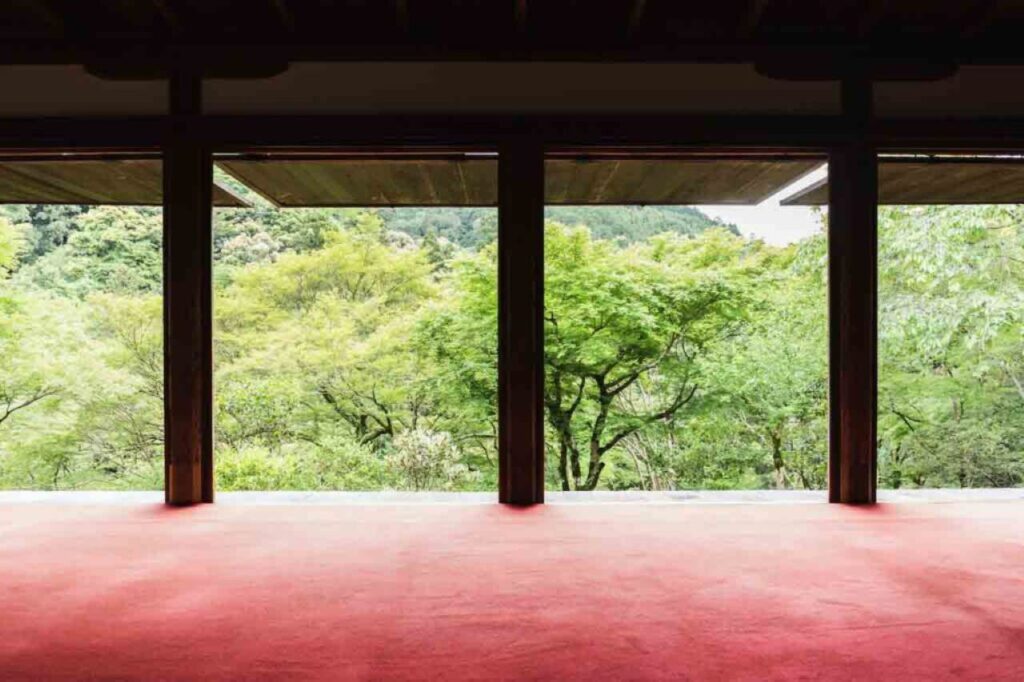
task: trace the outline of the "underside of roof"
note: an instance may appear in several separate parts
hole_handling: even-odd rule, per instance
[[[782,158],[702,157],[678,159],[552,159],[545,164],[546,201],[550,204],[585,205],[630,205],[758,204],[820,165],[823,160],[811,158]]]
[[[497,202],[497,162],[495,158],[456,157],[444,159],[357,159],[293,158],[218,160],[219,167],[274,204],[285,207],[314,206],[494,206]],[[820,158],[699,157],[695,158],[551,158],[545,164],[546,203],[553,205],[627,205],[758,204],[821,164]]]
[[[284,207],[438,206],[491,206],[497,204],[497,161],[492,158],[372,159],[307,158],[301,159],[247,160],[218,160],[220,168],[275,205]]]
[[[883,158],[879,160],[878,175],[878,204],[893,205],[982,204],[1024,204],[1024,159],[1004,159],[976,157],[942,157],[929,159]],[[781,205],[798,206],[825,206],[829,200],[828,180],[826,179],[784,199]]]
[[[497,158],[483,153],[425,157],[336,157],[221,158],[216,163],[222,170],[277,207],[491,206],[497,205]],[[715,204],[756,205],[784,189],[822,164],[817,157],[703,156],[669,158],[615,157],[577,157],[567,155],[550,157],[545,164],[545,201],[551,205],[682,205]],[[0,204],[162,205],[162,165],[159,159],[0,159]],[[943,157],[882,157],[879,162],[879,203],[892,205],[933,204],[1024,204],[1024,159],[1007,157]],[[782,200],[782,206],[819,206],[828,204],[829,191],[827,178]],[[214,182],[214,206],[241,207],[250,204],[224,185]]]
[[[40,160],[0,160],[0,204],[64,204],[87,205],[162,205],[162,162],[158,159],[58,159]],[[234,207],[247,206],[246,202],[226,188],[214,183],[213,200],[215,206]]]

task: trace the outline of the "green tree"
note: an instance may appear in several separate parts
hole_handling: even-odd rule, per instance
[[[742,241],[724,232],[708,231],[697,239],[663,236],[650,244],[619,251],[609,241],[593,240],[586,229],[549,224],[546,232],[545,359],[546,371],[545,406],[557,456],[557,470],[562,489],[594,490],[606,465],[605,456],[624,440],[652,423],[671,420],[694,399],[700,386],[699,361],[708,348],[734,331],[742,315],[743,292],[729,280],[728,271],[735,267]],[[660,397],[653,405],[631,410],[637,403],[626,398],[637,391]]]
[[[879,313],[880,354],[879,421],[880,476],[883,486],[935,486],[1018,485],[1024,478],[1021,453],[1024,448],[1024,434],[1019,426],[1024,415],[1024,394],[1019,389],[1021,358],[1024,353],[1020,312],[1024,303],[1024,240],[1021,225],[1024,215],[1018,206],[887,207],[880,214]]]
[[[27,226],[25,231],[26,242],[23,257],[24,263],[31,263],[66,244],[71,234],[78,229],[76,219],[90,208],[85,206],[39,204],[41,205],[14,205],[0,206],[0,214],[14,223]]]
[[[21,232],[10,220],[0,216],[0,278],[6,278],[15,268],[22,248],[23,240]]]
[[[76,215],[65,245],[48,253],[19,271],[17,277],[24,282],[64,296],[82,298],[92,292],[115,292],[137,294],[160,292],[162,284],[162,221],[158,210],[127,207],[101,206]]]
[[[747,459],[733,476],[753,473],[758,476],[757,487],[817,489],[826,486],[827,466],[828,363],[827,354],[828,327],[823,233],[794,246],[780,249],[764,248],[763,269],[757,273],[749,312],[750,320],[742,332],[710,353],[705,372],[709,380],[708,397],[697,438],[716,444],[712,457],[739,462],[745,452]]]

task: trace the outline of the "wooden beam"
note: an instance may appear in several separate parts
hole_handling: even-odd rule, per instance
[[[855,34],[855,38],[860,41],[869,41],[872,35],[878,26],[888,13],[890,8],[889,0],[867,0],[867,2],[857,5],[860,9],[860,14],[856,21]]]
[[[874,14],[861,22],[853,21],[850,36],[826,41],[752,39],[740,42],[681,42],[671,43],[638,41],[590,46],[532,35],[528,39],[497,39],[483,33],[458,42],[445,41],[426,44],[362,41],[313,41],[288,40],[261,42],[243,35],[227,36],[218,42],[189,41],[187,49],[212,64],[231,63],[242,57],[269,62],[351,62],[384,61],[501,62],[540,61],[601,63],[618,62],[624,63],[649,62],[731,64],[778,59],[824,59],[835,61],[864,56],[879,61],[920,61],[922,53],[938,61],[980,65],[1024,65],[1024,54],[1012,40],[1002,38],[982,43],[942,40],[934,36],[906,36],[904,41],[883,41],[865,46],[869,36],[854,35],[859,24],[869,33],[874,29]],[[182,47],[168,38],[155,40],[149,35],[84,39],[73,41],[45,41],[29,36],[7,35],[0,56],[1,64],[78,64],[91,62],[96,56],[146,53],[165,58]],[[516,27],[526,32],[529,24],[525,5],[515,7]]]
[[[517,129],[537,130],[551,146],[570,148],[635,148],[674,150],[729,149],[780,153],[798,151],[823,152],[847,138],[847,124],[838,116],[768,115],[664,115],[658,114],[578,115],[379,115],[346,114],[342,115],[203,115],[192,132],[218,151],[233,152],[275,147],[293,149],[326,148],[437,146],[478,149],[510,137]],[[166,116],[110,117],[0,117],[0,150],[26,152],[45,151],[156,150],[163,142],[168,125]],[[949,150],[1018,153],[1024,144],[1024,117],[974,117],[959,119],[909,118],[870,121],[869,139],[885,151]],[[684,141],[680,139],[679,129],[688,131]]]
[[[403,36],[407,36],[410,32],[409,10],[407,0],[394,0],[394,7],[397,27]]]
[[[269,0],[273,10],[280,20],[285,30],[289,33],[293,33],[296,27],[294,17],[287,5],[286,0]]]
[[[165,423],[165,499],[168,504],[182,505],[213,501],[212,420],[213,416],[212,369],[212,208],[213,166],[210,150],[191,133],[200,111],[201,80],[196,70],[178,66],[170,77],[171,127],[164,148],[164,205]]]
[[[972,4],[970,4],[965,12],[956,23],[954,30],[954,37],[967,41],[976,39],[988,29],[998,14],[1002,4],[999,0],[977,0]]]
[[[338,116],[206,116],[201,127],[204,134],[223,149],[316,146],[340,148],[366,145],[392,147],[407,145],[481,146],[516,137],[518,131],[526,129],[535,131],[551,144],[565,146],[624,145],[672,145],[677,148],[715,146],[802,149],[822,150],[842,138],[842,121],[836,116],[824,116],[644,115],[470,115],[462,116],[427,114],[416,115],[355,114]],[[685,141],[681,141],[679,131],[686,128]]]
[[[515,30],[518,35],[525,35],[527,31],[528,21],[528,4],[527,0],[514,0],[514,18]]]
[[[170,0],[152,0],[154,7],[164,23],[169,33],[176,35],[181,33],[183,29],[182,22],[170,5]]]
[[[829,205],[829,259],[830,403],[829,454],[829,501],[844,503],[874,503],[876,498],[877,330],[877,153],[864,135],[870,114],[871,86],[865,78],[853,76],[843,81],[843,109],[852,131],[850,140],[830,150],[829,167],[830,196]]]
[[[747,10],[742,18],[737,35],[741,40],[747,40],[756,33],[768,4],[769,0],[750,0]]]
[[[627,25],[626,38],[633,38],[641,26],[646,9],[646,0],[633,0]]]
[[[56,35],[63,36],[66,32],[66,23],[63,14],[47,0],[13,0],[13,4],[17,7],[28,8],[30,12],[43,22],[52,33]]]
[[[499,193],[498,288],[499,315],[498,324],[499,501],[503,503],[524,505],[544,502],[544,416],[543,261],[544,167],[543,146],[533,139],[504,142],[499,151],[498,180]]]

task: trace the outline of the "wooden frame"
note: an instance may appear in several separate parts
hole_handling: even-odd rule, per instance
[[[536,139],[527,138],[504,143],[499,149],[498,254],[498,320],[499,502],[523,505],[544,502],[544,380],[544,148]]]
[[[843,108],[852,133],[847,141],[832,148],[829,155],[830,188],[828,242],[829,346],[829,501],[845,503],[875,503],[877,480],[876,418],[877,414],[877,153],[865,135],[870,118],[871,89],[869,81],[854,77],[843,82]]]
[[[182,504],[213,499],[212,456],[212,390],[210,278],[210,154],[264,148],[309,150],[455,147],[497,145],[504,154],[503,197],[515,196],[517,201],[502,209],[501,344],[500,356],[502,445],[500,497],[504,502],[529,503],[543,500],[542,352],[538,352],[543,276],[537,205],[538,154],[545,149],[580,148],[614,154],[709,151],[808,152],[829,153],[834,188],[830,208],[830,501],[852,503],[873,502],[876,488],[874,443],[877,359],[875,355],[876,151],[1015,151],[1024,146],[1024,119],[978,119],[958,121],[873,120],[869,115],[867,82],[851,80],[844,87],[844,115],[827,117],[746,116],[417,116],[200,116],[196,80],[187,74],[176,76],[171,117],[0,119],[0,148],[27,154],[59,151],[165,151],[166,297],[168,502]],[[510,242],[509,231],[522,231],[520,242]],[[679,144],[679,130],[686,130],[686,144]],[[526,351],[513,359],[513,348]]]
[[[191,138],[205,142],[215,152],[235,152],[261,148],[301,149],[435,147],[442,149],[495,144],[528,133],[542,139],[547,147],[591,147],[605,151],[676,149],[726,149],[784,153],[808,150],[824,150],[850,139],[850,120],[842,116],[733,115],[521,115],[424,115],[418,116],[341,114],[300,116],[278,115],[198,116],[189,131]],[[48,152],[73,150],[80,153],[150,151],[163,145],[172,123],[169,116],[135,116],[127,117],[0,117],[0,149],[18,153]],[[920,119],[871,120],[857,133],[881,152],[912,151],[922,149],[954,151],[979,150],[1017,152],[1024,146],[1024,118],[993,117],[956,120]]]
[[[209,148],[189,133],[200,112],[201,80],[194,71],[183,69],[175,72],[170,81],[171,124],[163,150],[164,156],[164,253],[165,499],[168,504],[182,505],[214,501],[213,458],[212,268],[212,208],[213,164]]]

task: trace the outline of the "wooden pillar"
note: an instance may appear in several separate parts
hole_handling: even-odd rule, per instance
[[[544,178],[543,145],[532,139],[523,139],[501,144],[499,156],[498,328],[499,500],[503,503],[526,505],[543,502],[544,492],[544,350],[543,346],[544,264],[543,248]]]
[[[829,271],[830,383],[829,501],[843,503],[874,503],[876,499],[877,326],[877,154],[866,137],[871,102],[871,86],[867,78],[853,77],[843,82],[843,109],[852,130],[849,139],[831,150],[829,160]]]
[[[180,66],[172,72],[170,79],[170,127],[163,151],[163,172],[165,367],[165,499],[168,504],[181,505],[213,501],[212,416],[212,158],[208,148],[193,136],[195,119],[200,115],[201,80],[197,71]]]

